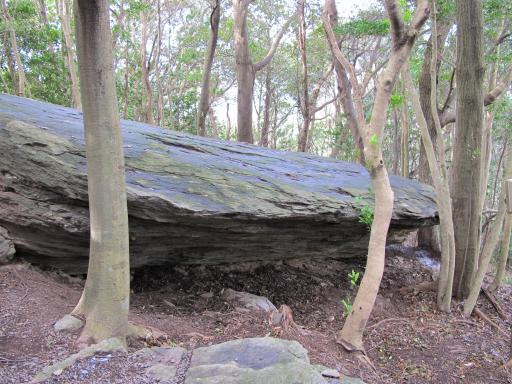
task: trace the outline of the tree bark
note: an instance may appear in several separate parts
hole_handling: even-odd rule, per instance
[[[478,267],[475,275],[471,283],[468,296],[464,303],[464,316],[470,316],[476,304],[485,276],[487,272],[490,260],[495,250],[507,211],[506,192],[505,181],[512,178],[512,146],[508,146],[507,149],[506,160],[506,164],[504,168],[504,175],[500,193],[499,202],[496,216],[492,224],[486,241],[479,259]]]
[[[434,37],[432,33],[426,47],[422,69],[419,81],[419,96],[422,109],[433,144],[436,155],[438,150],[437,140],[442,139],[437,137],[431,103],[431,72],[432,48],[434,41]],[[441,253],[439,227],[430,227],[428,228],[420,228],[418,231],[418,246],[424,248],[428,249],[435,254]],[[432,185],[433,181],[424,145],[420,145],[420,149],[418,171],[418,179],[422,182]],[[444,46],[449,31],[451,27],[451,23],[441,23],[437,29],[437,40],[435,41],[437,47]],[[436,58],[436,67],[435,76],[436,80],[442,56],[438,54]],[[437,100],[435,106],[437,112]]]
[[[331,0],[326,0],[324,11],[324,25],[332,52],[339,63],[347,73],[351,73],[351,83],[357,105],[358,131],[364,142],[364,153],[365,163],[371,177],[375,199],[374,218],[371,228],[367,262],[365,272],[350,312],[341,331],[337,336],[337,341],[350,351],[364,350],[362,341],[363,333],[375,302],[384,270],[386,239],[393,209],[394,194],[390,187],[389,177],[383,161],[382,148],[383,132],[387,118],[387,111],[393,88],[403,63],[407,60],[420,29],[428,17],[429,9],[427,0],[419,0],[410,26],[406,28],[403,23],[397,3],[393,0],[385,0],[384,4],[390,19],[393,48],[385,69],[379,77],[370,121],[367,125],[364,119],[360,91],[354,68],[343,55],[337,44],[330,19],[336,12],[335,3]]]
[[[456,258],[454,282],[454,295],[459,298],[466,298],[478,266],[478,260],[480,247],[481,191],[480,187],[482,162],[481,158],[484,115],[484,76],[485,72],[483,58],[483,13],[481,0],[457,0],[457,50],[456,83],[457,88],[456,103],[456,127],[453,157],[453,173],[451,194],[453,202],[453,217],[455,232]]]
[[[81,110],[82,108],[78,78],[74,56],[74,50],[70,24],[71,17],[68,5],[66,0],[56,0],[56,7],[59,18],[61,22],[64,38],[64,42],[66,50],[66,56],[67,66],[71,83],[71,103],[72,107]]]
[[[500,287],[503,280],[505,276],[507,263],[509,254],[510,239],[512,231],[512,215],[507,213],[504,222],[503,226],[501,243],[500,248],[500,253],[498,261],[498,268],[496,274],[492,283],[489,288],[490,291],[496,291]]]
[[[238,89],[237,92],[237,140],[242,142],[253,143],[252,119],[254,82],[256,72],[262,69],[270,63],[284,34],[288,27],[292,19],[290,18],[285,24],[276,37],[264,58],[260,61],[256,63],[252,62],[249,51],[247,23],[248,8],[252,0],[233,0],[234,38],[236,68]]]
[[[150,124],[154,124],[153,111],[152,113],[153,101],[153,97],[150,80],[149,76],[151,68],[151,56],[148,60],[147,54],[148,32],[148,15],[144,12],[142,12],[141,17],[141,21],[142,27],[140,53],[143,87],[144,85],[144,93],[143,104],[144,118],[145,122]]]
[[[213,0],[212,5],[212,11],[210,17],[210,25],[211,31],[208,43],[206,55],[203,70],[200,98],[198,109],[197,124],[196,128],[197,130],[197,134],[201,136],[206,136],[206,119],[210,105],[210,84],[211,70],[217,44],[221,11],[220,6],[220,0]]]
[[[354,104],[352,93],[354,91],[350,80],[348,76],[348,72],[340,62],[335,58],[334,51],[336,48],[340,49],[340,43],[328,40],[331,52],[332,52],[337,81],[338,93],[341,99],[342,107],[347,119],[347,124],[356,144],[356,148],[360,151],[359,159],[361,164],[364,164],[364,160],[363,153],[364,149],[363,140],[360,133],[359,120],[361,120],[361,116],[358,116]],[[334,0],[326,0],[324,4],[324,11],[328,20],[329,26],[332,29],[338,24],[338,15],[335,2]]]
[[[265,78],[265,90],[264,107],[264,111],[263,124],[261,132],[260,145],[264,147],[268,147],[269,142],[270,120],[271,107],[272,95],[271,72],[271,68],[272,67],[268,66],[266,71]]]
[[[307,63],[306,40],[306,24],[304,11],[305,9],[305,0],[300,0],[297,7],[298,23],[298,45],[300,53],[302,70],[302,96],[301,100],[302,118],[302,125],[299,131],[298,144],[298,152],[306,152],[309,130],[311,119],[311,115],[309,95],[309,87]]]
[[[113,337],[118,337],[124,342],[128,333],[129,289],[129,255],[127,201],[124,170],[125,168],[113,66],[113,58],[109,17],[109,5],[107,0],[76,0],[75,5],[75,17],[77,44],[84,115],[91,237],[88,275],[83,294],[73,313],[85,315],[86,323],[78,344],[89,344]]]

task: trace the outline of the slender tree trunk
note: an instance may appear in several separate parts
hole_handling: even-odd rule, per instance
[[[231,136],[232,128],[231,120],[229,112],[230,105],[231,104],[227,103],[226,108],[226,115],[227,125],[226,140],[231,140]]]
[[[237,140],[242,142],[253,143],[252,118],[254,84],[256,72],[262,69],[270,63],[276,51],[278,46],[292,19],[289,19],[277,35],[265,57],[257,63],[253,63],[250,56],[249,49],[247,23],[248,8],[252,0],[233,0],[234,38],[236,68],[238,89],[237,94]]]
[[[42,24],[45,28],[49,28],[50,26],[47,13],[47,9],[46,5],[45,0],[38,0],[40,15]],[[53,54],[55,50],[53,43],[49,43],[48,47],[49,51]]]
[[[5,0],[1,0],[1,4],[7,30],[9,35],[12,54],[14,57],[17,69],[17,75],[18,79],[17,86],[17,91],[18,95],[23,97],[26,96],[26,81],[25,72],[18,47],[17,42],[17,38],[15,30],[12,24],[12,20],[7,7]]]
[[[454,282],[454,294],[459,298],[466,298],[477,269],[480,249],[481,192],[480,185],[482,161],[482,143],[484,112],[484,79],[483,46],[483,13],[481,0],[457,0],[457,54],[456,77],[457,92],[456,99],[456,134],[454,146],[453,161],[452,197],[453,203],[453,217],[455,232],[456,258]]]
[[[144,89],[143,107],[145,123],[154,124],[153,114],[152,110],[153,102],[153,97],[149,75],[151,67],[151,59],[147,58],[148,27],[148,15],[143,11],[141,17],[142,30],[140,51],[141,61],[142,74],[142,78]]]
[[[123,150],[114,77],[111,35],[109,20],[109,5],[107,0],[76,0],[75,5],[75,20],[82,98],[83,102],[88,181],[89,206],[91,231],[89,266],[86,284],[81,298],[73,313],[84,315],[86,319],[86,324],[79,341],[79,345],[88,344],[112,337],[117,337],[124,341],[128,332],[129,288],[129,261],[128,222]]]
[[[268,147],[269,141],[270,119],[271,106],[272,96],[271,73],[271,67],[269,66],[266,71],[265,80],[265,91],[264,108],[263,127],[262,125],[260,145],[264,147]]]
[[[504,221],[500,249],[500,253],[498,263],[498,268],[496,274],[492,283],[489,288],[490,291],[496,291],[500,286],[505,276],[507,263],[509,255],[510,239],[512,231],[512,215],[507,213]]]
[[[157,19],[158,23],[157,36],[157,50],[155,62],[155,74],[157,90],[157,122],[156,122],[158,126],[163,126],[164,105],[163,94],[163,88],[161,80],[160,69],[161,52],[162,38],[162,30],[161,9],[160,0],[157,0]]]
[[[334,66],[337,79],[338,93],[341,99],[342,107],[347,119],[347,124],[356,144],[356,148],[360,151],[359,162],[364,163],[363,151],[364,151],[363,139],[360,134],[359,122],[357,121],[362,119],[357,114],[353,101],[351,101],[353,89],[346,70],[333,55]],[[335,1],[333,0],[326,0],[324,6],[324,11],[327,15],[330,27],[333,28],[338,24],[338,16]],[[329,45],[332,53],[335,48],[332,42],[329,40]],[[340,46],[336,41],[335,45],[339,50]]]
[[[409,143],[410,129],[409,116],[407,108],[407,102],[405,102],[401,105],[400,112],[400,116],[401,124],[402,128],[400,141],[401,149],[400,151],[401,157],[400,163],[401,167],[401,176],[409,178]]]
[[[393,157],[392,172],[395,176],[399,174],[398,169],[399,171],[399,163],[401,156],[400,152],[401,148],[401,143],[399,135],[400,130],[399,129],[399,120],[397,108],[393,108],[394,135],[393,153]]]
[[[305,0],[300,0],[297,7],[298,23],[298,44],[301,58],[302,80],[302,98],[301,102],[302,110],[302,125],[299,132],[298,143],[298,152],[305,152],[307,146],[310,122],[311,122],[311,115],[309,95],[309,86],[307,62],[306,41],[306,22],[304,13],[305,5]]]
[[[496,216],[491,226],[487,240],[482,250],[482,253],[479,259],[480,260],[476,274],[471,284],[469,294],[464,304],[464,316],[470,316],[476,304],[485,276],[487,272],[490,260],[494,252],[499,239],[499,235],[502,228],[505,217],[507,213],[506,190],[505,181],[512,178],[512,146],[507,146],[506,163],[504,170],[504,174]]]
[[[434,42],[434,36],[431,34],[426,47],[422,69],[419,81],[419,96],[423,113],[426,120],[429,131],[434,147],[434,151],[437,152],[436,144],[438,139],[434,123],[431,104],[431,74],[432,46]],[[437,254],[441,253],[439,227],[437,226],[421,228],[418,231],[418,246],[424,248],[428,249]],[[427,157],[425,151],[425,146],[421,145],[420,150],[418,170],[418,179],[422,182],[431,185],[433,184],[431,173]],[[437,29],[437,46],[443,46],[450,30],[451,24],[441,23]],[[435,76],[436,80],[440,62],[441,55],[437,55]],[[437,112],[437,100],[435,106]]]
[[[74,54],[73,39],[71,33],[71,14],[66,0],[56,0],[56,7],[59,18],[61,22],[65,45],[67,66],[69,73],[69,77],[71,81],[71,103],[72,107],[81,110],[82,108],[78,78],[75,62]]]
[[[221,10],[220,7],[220,0],[213,0],[212,5],[212,11],[210,17],[210,25],[211,31],[208,43],[207,51],[203,68],[203,75],[201,89],[200,99],[198,108],[197,125],[196,127],[198,136],[206,136],[206,118],[210,105],[209,106],[210,94],[210,84],[211,70],[217,44]]]
[[[392,91],[397,78],[403,64],[408,58],[417,35],[422,26],[428,17],[429,9],[427,0],[419,0],[410,26],[405,27],[401,18],[397,2],[393,0],[385,0],[384,4],[391,22],[391,32],[393,43],[393,48],[385,69],[379,77],[370,122],[366,125],[363,112],[363,107],[354,67],[343,55],[337,44],[330,19],[336,10],[333,0],[326,0],[324,11],[324,25],[332,52],[335,57],[346,73],[350,72],[352,89],[355,94],[354,99],[349,96],[352,110],[356,108],[353,99],[357,106],[358,126],[358,133],[364,142],[364,153],[365,163],[371,177],[375,198],[374,218],[371,228],[366,268],[365,272],[351,310],[341,331],[337,336],[337,341],[350,351],[363,350],[363,333],[375,302],[384,270],[386,238],[392,214],[394,195],[390,186],[388,174],[383,161],[382,146],[383,132],[387,118],[387,112]]]

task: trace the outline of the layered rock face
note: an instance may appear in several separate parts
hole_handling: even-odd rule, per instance
[[[246,144],[198,137],[136,122],[122,121],[127,176],[131,267],[169,263],[206,264],[279,260],[290,258],[317,258],[365,256],[369,235],[366,225],[359,221],[361,206],[372,203],[370,176],[362,166],[306,154],[273,150]],[[71,273],[84,273],[87,267],[89,240],[86,166],[82,114],[72,109],[8,95],[0,95],[0,231],[6,252],[12,253],[12,243],[18,256],[37,264],[53,266]],[[398,177],[390,177],[395,196],[395,203],[389,241],[395,241],[412,229],[438,223],[437,210],[432,189],[417,182]],[[356,202],[358,195],[363,202]]]

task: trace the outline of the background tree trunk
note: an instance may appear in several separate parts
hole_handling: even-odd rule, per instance
[[[124,158],[114,76],[113,58],[109,17],[109,5],[107,0],[76,0],[75,5],[75,21],[85,128],[90,224],[91,231],[89,266],[86,284],[81,298],[73,313],[86,315],[86,323],[78,344],[87,344],[112,337],[118,337],[124,341],[128,332],[129,291],[129,255],[127,201],[124,170]]]
[[[217,44],[221,10],[220,7],[220,0],[213,0],[212,5],[212,11],[210,17],[210,25],[211,31],[208,43],[207,51],[203,68],[203,74],[201,86],[200,101],[199,101],[197,121],[197,134],[201,136],[206,136],[206,119],[210,105],[210,84],[211,70]]]
[[[481,0],[457,0],[457,49],[456,82],[457,91],[456,100],[456,127],[453,157],[453,174],[452,183],[453,217],[455,233],[456,259],[454,282],[454,295],[459,298],[466,298],[478,266],[478,260],[480,247],[481,191],[480,187],[482,162],[481,158],[484,115],[484,79],[483,44],[483,13]]]
[[[297,7],[298,23],[298,43],[301,60],[302,72],[302,95],[301,106],[303,118],[302,119],[302,125],[299,131],[298,144],[298,152],[305,152],[307,146],[310,122],[311,122],[311,116],[309,96],[309,87],[307,63],[306,42],[306,24],[304,12],[305,6],[305,0],[300,0]]]
[[[67,65],[71,82],[71,103],[72,107],[81,110],[82,108],[78,78],[74,56],[74,43],[71,34],[70,22],[71,18],[70,11],[66,0],[56,0],[56,7],[59,18],[61,22],[66,52],[66,57]]]

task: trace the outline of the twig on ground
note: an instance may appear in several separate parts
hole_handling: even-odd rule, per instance
[[[479,309],[475,307],[473,311],[474,314],[478,316],[483,320],[489,324],[493,327],[497,329],[499,332],[507,337],[509,337],[509,334],[500,327],[494,322],[484,313]]]
[[[487,290],[483,288],[482,287],[482,292],[483,292],[485,296],[493,306],[500,317],[505,320],[509,320],[508,316],[507,316],[495,297],[494,296],[494,295]]]

